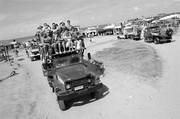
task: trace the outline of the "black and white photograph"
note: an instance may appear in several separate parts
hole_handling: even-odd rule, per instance
[[[180,0],[0,0],[0,119],[180,119],[180,26]]]

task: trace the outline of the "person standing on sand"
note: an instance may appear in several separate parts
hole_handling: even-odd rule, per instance
[[[29,58],[29,53],[26,47],[25,51],[28,58]]]
[[[92,38],[93,36],[90,32],[90,41],[92,44]]]
[[[17,47],[14,51],[16,57],[18,57],[19,50],[18,52]]]
[[[141,40],[145,40],[145,31],[147,27],[144,25],[143,24],[142,30],[140,36]]]

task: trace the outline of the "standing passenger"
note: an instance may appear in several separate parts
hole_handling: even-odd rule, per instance
[[[70,20],[67,20],[67,28],[70,32],[71,31],[73,30],[73,26],[71,24]]]

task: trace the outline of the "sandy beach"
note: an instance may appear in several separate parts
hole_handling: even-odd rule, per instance
[[[125,39],[117,40],[115,36],[95,37],[91,44],[87,38],[86,45],[87,48],[85,53],[91,52],[93,58],[102,61],[106,67],[105,76],[101,79],[104,85],[108,87],[110,93],[101,99],[79,106],[74,105],[66,111],[61,111],[56,101],[56,96],[51,90],[48,84],[47,79],[43,76],[41,68],[41,61],[32,62],[25,56],[25,51],[21,51],[19,57],[15,57],[13,65],[11,66],[7,63],[0,62],[0,80],[7,78],[0,82],[0,115],[1,119],[78,119],[113,119],[117,118],[128,119],[176,119],[180,118],[180,95],[179,91],[180,77],[180,54],[178,53],[180,50],[180,33],[173,37],[174,42],[156,45],[154,44],[148,44],[141,41],[123,40]],[[14,70],[18,73],[12,77],[6,78]]]

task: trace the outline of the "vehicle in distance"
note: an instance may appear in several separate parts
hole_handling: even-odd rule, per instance
[[[139,40],[140,40],[141,29],[136,25],[129,25],[131,26],[126,26],[124,29],[124,33],[125,39]]]
[[[152,27],[147,27],[145,30],[145,36],[144,34],[145,38],[144,41],[147,42],[155,42],[153,43],[157,44],[165,42],[171,42],[173,33],[173,30],[170,28],[162,28],[159,26],[150,26]]]
[[[40,59],[40,52],[38,48],[36,49],[31,49],[30,52],[30,57],[31,61],[41,60]]]

